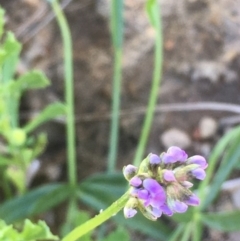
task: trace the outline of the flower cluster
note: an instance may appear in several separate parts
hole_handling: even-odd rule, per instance
[[[191,206],[195,206],[199,205],[199,198],[189,189],[194,185],[190,182],[192,178],[203,180],[206,175],[205,170],[208,165],[204,157],[196,155],[189,158],[185,151],[177,147],[174,146],[169,148],[167,152],[164,152],[159,156],[155,154],[149,154],[147,158],[143,160],[138,168],[132,165],[124,166],[123,173],[130,185],[129,193],[130,197],[124,208],[124,214],[126,218],[132,218],[137,212],[137,207],[148,219],[155,220],[163,214],[170,216],[174,213],[182,213],[186,211],[189,205]]]

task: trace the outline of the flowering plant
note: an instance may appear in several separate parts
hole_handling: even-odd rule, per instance
[[[153,221],[157,220],[162,214],[171,216],[175,213],[183,213],[187,211],[188,205],[193,206],[199,205],[200,201],[196,194],[189,190],[194,185],[190,182],[192,178],[203,180],[206,175],[205,170],[208,165],[204,157],[196,155],[189,158],[185,151],[175,146],[169,148],[167,152],[163,152],[160,156],[150,153],[141,163],[139,167],[132,165],[128,165],[123,168],[123,174],[130,186],[127,192],[109,207],[98,215],[82,225],[76,228],[65,237],[62,241],[71,241],[75,240],[96,227],[117,213],[123,208],[125,218],[132,218],[137,212],[137,207],[145,217]]]
[[[156,220],[163,213],[171,217],[175,212],[182,213],[186,211],[189,205],[191,206],[195,206],[199,205],[199,198],[189,190],[193,185],[190,181],[190,179],[195,178],[200,180],[204,179],[206,175],[204,169],[206,169],[208,165],[204,157],[197,155],[189,158],[185,151],[182,150],[178,147],[173,146],[168,149],[167,153],[161,153],[160,157],[155,154],[149,154],[147,158],[142,161],[139,168],[132,165],[125,166],[123,171],[125,178],[129,181],[130,187],[129,194],[130,192],[130,197],[124,209],[124,215],[128,218],[133,217],[136,213],[136,207],[138,207],[143,214],[143,215],[152,220]]]

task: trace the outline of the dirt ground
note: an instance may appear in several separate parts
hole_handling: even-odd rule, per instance
[[[240,122],[239,113],[239,107],[231,105],[225,107],[224,103],[236,105],[240,103],[240,69],[240,0],[161,0],[164,38],[164,64],[161,88],[159,88],[159,100],[146,153],[152,152],[159,153],[165,150],[169,145],[177,144],[187,150],[189,154],[197,153],[207,157],[216,141],[229,129]],[[91,174],[105,170],[108,150],[108,139],[110,123],[109,114],[111,106],[111,88],[113,55],[108,25],[109,11],[109,1],[100,0],[64,1],[65,12],[72,32],[74,55],[75,101],[78,165],[79,180]],[[19,74],[33,68],[43,70],[52,81],[52,85],[47,90],[30,92],[24,97],[22,105],[22,122],[26,121],[34,113],[39,111],[47,104],[57,100],[63,100],[64,93],[62,51],[62,43],[58,28],[50,8],[44,0],[0,0],[0,4],[6,9],[6,17],[7,27],[12,30],[23,44],[22,58],[19,67]],[[144,9],[144,0],[135,1],[129,0],[125,2],[124,23],[124,48],[122,93],[119,152],[118,157],[118,165],[120,169],[125,164],[130,163],[134,155],[140,134],[151,84],[153,65],[154,33],[148,22]],[[42,167],[38,174],[39,180],[58,181],[66,178],[65,167],[65,157],[64,124],[53,121],[42,128],[48,132],[49,144],[47,152],[41,159]],[[237,236],[226,236],[214,234],[209,235],[211,240],[225,240],[234,241]]]

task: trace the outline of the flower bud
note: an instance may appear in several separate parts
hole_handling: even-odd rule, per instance
[[[130,197],[126,204],[123,211],[124,213],[125,218],[131,218],[136,215],[137,211],[136,209],[138,205],[138,200],[135,198],[131,197],[131,199]]]
[[[208,165],[205,158],[199,155],[196,155],[191,157],[187,160],[187,164],[195,164],[199,165],[200,168],[205,169],[206,169]]]
[[[19,128],[15,128],[17,129],[12,130],[9,136],[9,141],[12,145],[16,146],[20,146],[24,144],[26,141],[26,134],[24,130]]]
[[[134,177],[130,179],[129,184],[134,187],[138,187],[142,184],[142,180],[137,176],[134,176]]]
[[[125,178],[125,179],[129,181],[130,179],[136,175],[138,169],[136,169],[138,168],[134,166],[129,164],[129,165],[123,167],[123,174]]]
[[[161,161],[159,156],[155,154],[152,154],[152,152],[149,156],[149,161],[150,165],[159,165]]]

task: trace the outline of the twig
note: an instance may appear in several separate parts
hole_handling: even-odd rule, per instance
[[[201,102],[197,103],[182,103],[166,104],[158,105],[155,109],[155,113],[157,114],[165,112],[184,112],[199,111],[203,111],[207,110],[216,111],[228,112],[240,114],[240,105],[224,103],[210,102]],[[84,115],[80,118],[77,117],[76,120],[78,122],[99,121],[107,120],[111,117],[109,111],[108,113],[98,114],[92,114]],[[131,110],[122,110],[120,113],[120,117],[124,117],[144,115],[146,111],[146,107],[141,107]]]
[[[29,20],[29,21],[18,28],[16,32],[16,36],[20,39],[23,44],[24,44],[34,37],[55,18],[54,14],[51,12],[48,14],[47,14],[48,8],[44,6],[44,7],[39,9]],[[69,5],[72,0],[64,0],[61,5],[61,9],[63,10]],[[81,8],[85,7],[90,4],[86,4],[82,6],[81,7]],[[33,29],[31,30],[29,32],[29,29]],[[37,26],[33,26],[36,25],[37,23]],[[43,16],[45,16],[46,14],[46,17]]]
[[[240,105],[224,103],[210,102],[200,102],[196,103],[182,103],[166,104],[158,105],[155,109],[155,114],[157,114],[169,112],[183,112],[204,111],[208,110],[212,111],[229,112],[231,113],[240,114]],[[104,112],[106,113],[88,114],[82,114],[81,117],[76,116],[76,123],[83,122],[106,121],[110,120],[111,114],[110,112]],[[141,107],[127,110],[123,110],[119,113],[121,118],[137,117],[145,114],[146,110],[146,107]],[[38,112],[34,112],[29,114],[27,113],[22,113],[21,116],[22,119],[27,119],[32,118],[38,114]],[[65,120],[63,118],[59,118],[55,120],[61,123],[65,123]]]

